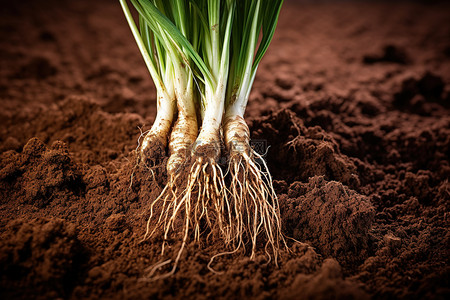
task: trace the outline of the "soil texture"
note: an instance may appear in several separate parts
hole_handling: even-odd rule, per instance
[[[221,249],[221,244],[188,245],[175,276],[153,282],[147,281],[148,268],[160,260],[161,240],[157,238],[141,243],[150,206],[162,190],[167,179],[164,153],[158,158],[153,173],[136,167],[135,149],[141,132],[150,128],[156,112],[155,90],[117,1],[31,1],[12,1],[0,11],[0,299],[113,299],[165,298],[222,299],[450,299],[450,250],[450,162],[450,6],[444,2],[422,3],[342,2],[284,3],[274,40],[258,70],[246,114],[254,145],[265,155],[280,202],[283,232],[302,243],[289,243],[291,251],[281,253],[278,266],[267,264],[263,249],[254,261],[241,254],[222,257],[215,262],[215,268],[224,274],[214,274],[206,268],[210,257]],[[179,245],[179,237],[173,236],[168,251],[169,256]]]

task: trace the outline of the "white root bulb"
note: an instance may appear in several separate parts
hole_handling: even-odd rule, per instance
[[[167,99],[159,93],[158,98],[158,108],[155,120],[151,128],[144,137],[140,146],[139,153],[139,162],[143,163],[148,167],[153,167],[157,162],[157,161],[163,157],[172,125],[175,112],[175,99]]]

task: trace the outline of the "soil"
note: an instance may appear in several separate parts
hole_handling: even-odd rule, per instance
[[[167,179],[164,156],[152,172],[135,167],[135,150],[140,132],[149,128],[155,116],[155,90],[117,1],[10,1],[1,8],[0,25],[0,299],[90,298],[94,299],[183,298],[384,299],[450,299],[450,250],[449,215],[450,197],[450,41],[449,4],[435,1],[429,5],[418,2],[343,2],[285,3],[274,40],[260,66],[250,98],[246,117],[255,146],[263,147],[280,202],[283,233],[302,242],[289,244],[292,252],[282,252],[278,266],[267,264],[263,252],[253,261],[243,254],[220,258],[215,264],[224,274],[215,274],[206,269],[209,258],[221,249],[219,244],[188,245],[175,276],[151,283],[146,278],[150,266],[160,260],[161,240],[156,239],[141,243],[151,202],[159,195]],[[176,249],[179,238],[174,235],[167,256]]]

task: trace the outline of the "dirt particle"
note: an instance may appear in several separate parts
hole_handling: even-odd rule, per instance
[[[88,169],[86,173],[84,174],[83,179],[88,189],[95,188],[101,186],[108,186],[109,181],[108,183],[107,173],[105,168],[99,165],[95,166],[92,166],[94,167]]]
[[[388,247],[393,250],[395,250],[401,247],[402,240],[392,234],[386,234],[383,238],[383,240]]]
[[[20,150],[22,145],[21,144],[17,138],[10,136],[6,138],[6,139],[3,143],[2,147],[0,150],[4,151],[13,150],[17,151]]]
[[[55,36],[52,32],[46,30],[42,30],[39,35],[39,39],[45,42],[54,42],[56,41],[56,37]]]
[[[41,156],[44,151],[46,151],[46,146],[37,138],[31,138],[25,145],[22,152],[25,155],[29,157],[37,157]]]
[[[113,214],[107,218],[105,223],[106,227],[107,228],[112,231],[120,231],[124,229],[127,225],[127,221],[125,215],[121,214]]]
[[[448,108],[449,105],[442,95],[445,87],[445,83],[441,77],[427,71],[420,79],[410,78],[403,80],[400,91],[394,94],[394,105],[404,108],[408,108],[417,113],[426,113],[430,114],[433,110],[439,110],[432,104],[438,104]],[[415,99],[419,94],[421,97]]]
[[[428,97],[429,97],[440,100],[445,84],[442,78],[430,72],[426,72],[424,76],[418,81],[417,85],[420,92],[423,96]]]
[[[56,67],[50,62],[50,60],[44,57],[35,57],[21,67],[19,71],[15,73],[12,77],[16,79],[22,79],[31,78],[40,79],[44,79],[48,77],[56,75],[58,71]]]
[[[385,62],[403,64],[407,64],[411,62],[410,58],[406,51],[402,48],[398,46],[394,45],[386,45],[383,49],[381,54],[369,55],[364,56],[363,61],[366,64],[372,64],[376,63]]]
[[[301,274],[297,275],[291,287],[286,294],[286,299],[298,299],[300,294],[302,299],[369,299],[369,296],[362,290],[356,286],[351,281],[342,279],[341,267],[337,261],[333,259],[324,260],[320,269],[316,273],[309,275]]]

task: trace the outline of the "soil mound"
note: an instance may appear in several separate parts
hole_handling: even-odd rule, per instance
[[[0,13],[0,299],[54,298],[93,299],[212,299],[296,299],[449,299],[450,257],[449,212],[450,208],[450,83],[449,4],[444,1],[379,2],[375,1],[285,1],[273,41],[259,67],[246,112],[254,149],[263,155],[269,167],[280,203],[283,233],[302,242],[288,241],[289,251],[281,252],[277,265],[269,263],[262,247],[253,261],[241,253],[219,257],[212,267],[223,274],[210,273],[207,266],[211,256],[223,250],[223,244],[187,245],[176,274],[164,280],[149,282],[148,274],[154,264],[173,257],[181,243],[175,235],[169,238],[166,255],[161,257],[161,237],[142,242],[151,205],[165,187],[167,150],[155,147],[157,155],[150,168],[138,165],[135,151],[139,137],[152,123],[156,109],[156,92],[118,3],[110,0],[86,1],[8,1]],[[168,263],[160,272],[168,271],[172,265]]]

